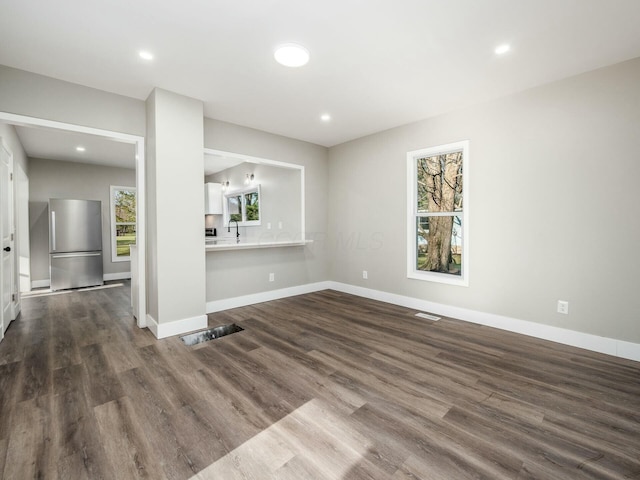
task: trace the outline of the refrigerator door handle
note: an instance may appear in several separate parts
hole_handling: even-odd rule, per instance
[[[69,253],[55,254],[51,255],[51,258],[61,258],[80,257],[85,257],[100,256],[103,254],[100,252],[90,252],[86,253],[80,252],[82,253]]]
[[[52,251],[56,251],[56,226],[55,211],[51,211],[51,233],[52,243],[51,245]]]

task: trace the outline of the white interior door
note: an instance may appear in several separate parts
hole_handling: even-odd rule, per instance
[[[4,333],[13,317],[12,304],[12,299],[14,279],[14,269],[13,214],[12,163],[12,155],[0,140],[0,241],[2,249],[0,253],[0,331],[0,340],[4,337]]]

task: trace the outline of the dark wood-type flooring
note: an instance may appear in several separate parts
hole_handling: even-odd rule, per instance
[[[4,479],[252,479],[394,479],[640,479],[640,364],[446,318],[435,322],[414,317],[412,310],[331,291],[315,293],[210,315],[211,326],[237,322],[245,331],[188,348],[177,337],[156,341],[149,331],[137,329],[131,317],[127,285],[108,289],[24,298],[22,316],[11,325],[0,347],[0,477]]]

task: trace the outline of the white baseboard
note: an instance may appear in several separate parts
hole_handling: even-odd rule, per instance
[[[50,281],[49,279],[46,279],[42,280],[35,280],[31,282],[31,287],[32,289],[41,288],[46,288],[50,286]]]
[[[207,302],[206,309],[207,313],[212,313],[238,307],[246,306],[279,299],[323,290],[330,289],[332,282],[326,281],[274,290],[225,299]]]
[[[418,310],[425,311],[466,321],[526,335],[559,343],[636,361],[640,361],[640,344],[575,331],[518,319],[428,301],[419,299],[337,282],[329,282],[329,288],[342,292],[394,304]]]
[[[151,315],[147,313],[146,316],[146,327],[153,333],[156,338],[158,338],[158,324],[156,321]]]
[[[115,273],[103,274],[103,280],[106,281],[129,279],[131,278],[131,272],[118,272],[120,273]]]
[[[165,323],[158,323],[150,314],[146,314],[147,326],[157,339],[160,339],[172,336],[179,335],[193,331],[207,328],[208,322],[207,316],[203,315],[187,318]]]
[[[616,356],[627,359],[638,361],[640,361],[640,344],[618,340],[616,340],[616,344],[617,350]]]

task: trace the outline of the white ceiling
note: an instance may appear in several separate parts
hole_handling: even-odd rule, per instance
[[[29,157],[61,161],[65,161],[126,168],[135,168],[135,145],[116,141],[102,137],[47,128],[16,126],[16,130],[25,151]],[[76,149],[77,145],[85,147],[85,151],[79,153]]]
[[[204,172],[205,176],[220,172],[227,169],[243,163],[247,160],[242,159],[206,153],[204,156]]]
[[[327,146],[587,71],[640,56],[640,0],[300,0],[112,0],[101,2],[82,0],[1,0],[0,11],[0,64],[6,65],[144,100],[155,86],[203,100],[207,116]],[[299,42],[311,52],[310,64],[297,69],[284,68],[273,61],[273,47],[286,42]],[[511,52],[501,57],[494,56],[494,47],[505,42],[512,46]],[[141,60],[136,53],[143,48],[156,54],[152,63]],[[331,114],[333,121],[324,124],[318,117],[324,112]]]
[[[54,129],[15,125],[16,132],[25,151],[30,158],[37,158],[58,161],[63,161],[135,169],[135,146],[103,137]],[[227,169],[245,162],[247,160],[216,154],[204,153],[204,175],[210,175]],[[84,147],[86,151],[80,152],[76,150],[77,145]]]

